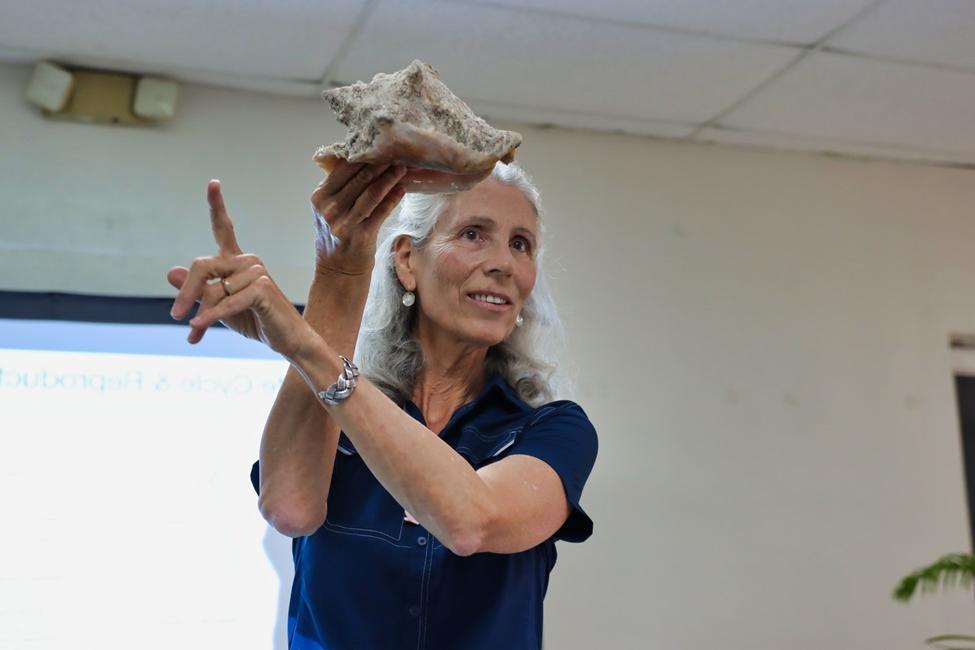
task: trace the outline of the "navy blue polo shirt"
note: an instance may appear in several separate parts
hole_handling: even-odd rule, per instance
[[[456,556],[422,526],[405,521],[403,507],[380,485],[343,432],[340,436],[324,524],[312,535],[292,540],[295,574],[289,607],[288,646],[296,650],[505,650],[540,649],[542,641],[543,600],[557,555],[554,541],[582,542],[592,534],[592,522],[579,505],[582,490],[595,462],[598,444],[595,430],[581,407],[570,401],[558,401],[536,408],[526,404],[499,374],[492,375],[476,398],[455,411],[440,436],[476,469],[513,454],[533,455],[549,464],[560,476],[573,513],[552,538],[527,551],[511,554],[477,553],[467,557]],[[404,409],[423,424],[425,419],[415,404],[408,402]],[[255,489],[259,489],[259,465],[255,463],[250,476]]]

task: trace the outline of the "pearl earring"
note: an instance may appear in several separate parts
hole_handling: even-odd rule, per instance
[[[406,307],[411,307],[415,302],[415,293],[411,291],[406,291],[403,295],[401,300],[402,304]]]
[[[516,318],[515,323],[516,327],[520,327],[524,324],[524,319],[520,313]]]

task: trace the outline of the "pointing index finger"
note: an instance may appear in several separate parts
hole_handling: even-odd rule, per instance
[[[238,255],[242,252],[236,240],[233,224],[226,210],[219,180],[214,179],[208,183],[207,197],[210,208],[211,226],[214,237],[221,255]]]

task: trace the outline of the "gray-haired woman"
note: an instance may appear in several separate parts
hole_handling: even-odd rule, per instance
[[[268,419],[252,477],[263,516],[281,533],[293,537],[295,575],[289,611],[290,648],[541,648],[542,602],[556,557],[555,540],[584,541],[593,525],[578,503],[597,454],[597,434],[582,409],[571,401],[554,401],[550,383],[555,364],[548,350],[559,335],[559,320],[540,271],[541,233],[539,195],[521,168],[499,164],[489,179],[469,191],[448,195],[404,195],[402,167],[342,163],[311,195],[320,219],[316,271],[303,318],[274,284],[258,257],[241,253],[216,180],[208,186],[212,228],[220,252],[169,272],[169,281],[180,289],[173,307],[173,318],[182,318],[200,301],[188,340],[195,344],[218,319],[244,335],[261,340],[289,360],[291,367]],[[402,201],[378,245],[380,226]],[[352,359],[357,340],[361,376]]]

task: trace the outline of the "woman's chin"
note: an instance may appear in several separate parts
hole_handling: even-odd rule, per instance
[[[483,328],[467,332],[467,339],[473,344],[483,347],[492,347],[504,341],[508,335],[508,331],[495,328]]]

